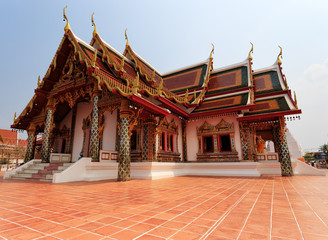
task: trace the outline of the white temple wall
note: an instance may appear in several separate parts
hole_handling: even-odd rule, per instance
[[[117,122],[117,110],[114,110],[112,114],[108,111],[107,110],[104,114],[104,124],[105,124],[104,128],[103,133],[102,150],[113,151],[115,151],[116,136]]]
[[[233,123],[235,132],[234,137],[236,151],[238,152],[238,157],[241,161],[242,158],[241,139],[240,140],[239,123],[235,116],[225,116],[223,117],[218,117],[190,120],[187,124],[186,128],[187,148],[187,157],[188,161],[196,161],[197,159],[198,145],[197,130],[196,128],[201,126],[205,121],[212,125],[216,125],[223,119],[229,123]]]
[[[86,118],[91,113],[92,109],[92,103],[91,103],[82,102],[77,104],[76,120],[74,134],[73,150],[72,155],[72,161],[74,162],[78,160],[80,152],[81,152],[83,141],[83,128],[82,130],[83,123],[83,119]]]

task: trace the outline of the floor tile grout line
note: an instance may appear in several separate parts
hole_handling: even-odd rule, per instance
[[[295,191],[305,202],[310,208],[319,219],[328,229],[328,227],[327,225],[323,220],[317,213],[313,208],[304,197],[303,195],[298,192],[294,186],[290,181],[288,178],[288,180],[289,184],[293,187]]]
[[[62,223],[58,223],[51,220],[46,219],[39,217],[34,217],[37,218],[58,224],[65,226],[66,226],[72,229],[72,228],[80,230],[91,233],[93,233],[93,232],[86,230],[77,228],[77,227],[68,226]],[[51,236],[56,233],[56,234],[64,231],[68,229],[66,229],[64,230],[52,233]],[[191,201],[195,199],[199,198],[205,195],[207,194],[205,194],[200,196],[199,196],[189,201]],[[21,214],[29,216],[32,216],[30,215],[25,213],[21,213]],[[128,229],[127,228],[123,228],[123,229],[117,232],[115,233],[117,233],[124,230],[124,229]],[[13,210],[9,210],[15,212],[20,213],[20,212]],[[188,192],[192,192],[195,190],[189,190],[191,191],[186,191]],[[126,219],[126,218],[122,219],[117,221],[120,221]],[[178,206],[180,206],[179,205],[172,207],[174,208]],[[19,224],[20,225],[24,227],[26,227],[26,226]],[[103,235],[95,233],[98,235],[104,236]],[[47,235],[46,233],[40,232],[42,233]],[[181,196],[184,198],[185,198],[185,196]],[[50,210],[46,210],[44,211],[48,211]],[[80,235],[84,234],[86,233],[83,233]],[[153,217],[148,218],[149,219]],[[4,201],[7,202],[9,201]],[[186,203],[181,203],[184,204]],[[110,225],[112,224],[107,224]],[[214,189],[213,191],[215,191]],[[9,203],[11,203],[10,201]],[[4,209],[6,209],[5,207]],[[41,210],[43,210],[42,208]],[[4,220],[6,220],[5,218]],[[136,224],[138,224],[137,222]],[[81,225],[83,225],[82,223]]]
[[[286,197],[291,210],[294,217],[294,219],[297,225],[301,235],[302,239],[304,240],[303,232],[302,231],[300,227],[296,217],[293,209],[289,199],[288,194],[285,188],[283,179],[281,179],[283,189],[285,193],[285,195]]]
[[[272,191],[271,206],[270,222],[270,240],[272,239],[272,235],[273,219],[273,210],[274,194],[274,186],[276,178],[274,176],[273,178],[273,182]]]
[[[244,198],[248,195],[249,191],[247,191],[229,208],[211,227],[210,228],[206,233],[202,235],[202,237],[198,240],[206,239],[221,223],[231,212]]]
[[[238,185],[242,184],[240,182],[238,183],[237,183],[233,186],[229,188],[224,190],[208,199],[207,200],[200,203],[199,203],[193,207],[179,214],[173,218],[169,220],[172,220],[183,214],[191,209],[196,207],[200,205],[205,202],[206,202],[210,199],[215,197],[230,189],[232,189],[236,185],[240,184]],[[137,239],[141,237],[149,232],[153,230],[154,229],[150,230],[135,238],[133,239]],[[165,223],[158,225],[155,229],[163,225]],[[243,181],[242,182],[243,182],[247,181],[245,180]],[[179,232],[179,231],[180,230],[176,231]],[[244,184],[245,185],[248,183]],[[215,191],[214,189],[213,191]],[[205,193],[204,195],[206,195]]]
[[[112,234],[115,234],[121,232],[128,229],[132,226],[136,225],[143,222],[136,222],[136,224],[132,225],[131,226],[122,228],[123,229],[116,232]],[[206,195],[208,195],[208,193],[204,193],[203,195],[199,196],[188,201],[189,202],[196,199]],[[185,204],[185,202],[184,202],[169,209],[165,211],[164,212],[171,210],[172,208],[176,208],[177,206]],[[164,213],[162,212],[155,215],[144,220],[150,219],[162,213]],[[124,218],[117,221],[116,222],[128,219],[129,217],[125,218]],[[105,225],[108,226],[114,226],[116,225],[112,225],[112,223],[110,224]],[[189,190],[191,191],[186,191],[189,192],[194,192],[194,189]],[[179,198],[185,198],[186,196],[184,195]],[[212,192],[216,191],[216,189],[215,188]],[[95,230],[99,229],[102,227],[98,227],[100,228],[94,229]],[[151,230],[158,228],[156,227],[152,229]],[[73,228],[77,228],[79,226],[77,226]],[[62,231],[59,231],[55,233],[58,233]],[[207,198],[207,200],[205,202],[209,200]],[[194,194],[189,194],[192,195]],[[139,214],[134,214],[137,215]],[[82,223],[81,225],[83,225]],[[85,229],[84,231],[86,231]],[[133,231],[132,229],[131,231]]]
[[[266,180],[262,187],[261,191],[259,192],[257,197],[254,203],[253,204],[252,208],[251,208],[249,213],[246,218],[243,226],[242,227],[242,228],[239,233],[239,234],[236,239],[237,240],[238,240],[243,231],[243,230],[245,227],[249,218],[249,217],[251,214],[254,208],[254,207],[258,200],[261,194],[262,193],[265,186],[268,180]]]

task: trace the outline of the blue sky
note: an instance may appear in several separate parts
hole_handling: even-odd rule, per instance
[[[80,38],[87,42],[91,41],[93,28],[90,19],[93,12],[98,32],[102,38],[120,52],[123,52],[125,44],[124,29],[128,29],[129,42],[133,49],[153,66],[162,73],[205,60],[209,55],[212,42],[215,46],[214,67],[218,68],[245,60],[250,49],[250,40],[254,45],[254,69],[270,66],[274,63],[279,52],[278,45],[283,46],[283,70],[291,89],[296,91],[299,106],[303,111],[300,121],[288,122],[288,127],[304,149],[314,150],[321,145],[328,142],[327,106],[328,56],[328,34],[327,30],[328,16],[328,1],[279,1],[258,1],[254,0],[242,1],[142,1],[19,1],[1,1],[2,13],[0,19],[1,38],[0,79],[1,83],[0,94],[0,128],[8,129],[13,120],[14,113],[20,114],[32,96],[37,85],[38,75],[44,76],[64,34],[63,7],[68,4],[66,12],[73,32]]]

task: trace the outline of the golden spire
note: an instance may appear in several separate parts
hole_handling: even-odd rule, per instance
[[[251,46],[251,50],[249,52],[249,60],[251,61],[253,59],[251,53],[253,54],[253,44],[254,43],[250,42]]]
[[[16,113],[15,111],[14,118],[14,123],[16,120]]]
[[[97,33],[96,25],[95,25],[93,17],[94,13],[93,11],[91,18],[92,26],[94,26],[93,36],[94,36],[99,33]]]
[[[94,67],[96,66],[97,53],[97,49],[96,48],[91,64],[91,66]]]
[[[67,23],[66,24],[65,29],[64,27],[65,32],[66,32],[71,29],[70,28],[70,27],[68,19],[65,13],[65,9],[68,7],[66,5],[63,10],[63,17],[65,22],[65,19]]]
[[[41,85],[41,83],[40,74],[38,77],[37,88],[39,89]]]
[[[280,47],[280,52],[277,57],[277,61],[280,66],[282,63],[281,58],[282,60],[282,47],[278,45],[279,49]]]
[[[127,33],[127,27],[125,30],[125,39],[127,40],[126,45],[127,46],[129,46],[129,43]]]
[[[296,109],[298,109],[297,99],[296,96],[296,92],[294,90],[294,101]]]
[[[214,49],[214,44],[212,43],[211,42],[212,48],[210,55],[210,58],[213,59]]]

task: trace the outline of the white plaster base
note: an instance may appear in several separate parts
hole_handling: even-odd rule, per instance
[[[264,161],[260,162],[230,162],[200,163],[194,162],[190,163],[160,162],[131,162],[131,179],[157,179],[181,176],[219,176],[252,177],[258,177],[262,175],[281,175],[281,169],[279,161]],[[60,173],[55,173],[53,177],[53,183],[59,183],[77,181],[92,181],[117,179],[118,166],[118,162],[91,162],[91,158],[83,158]],[[293,161],[292,164],[295,175],[324,175],[324,172],[314,168],[309,170],[308,165],[304,166],[300,163]]]

